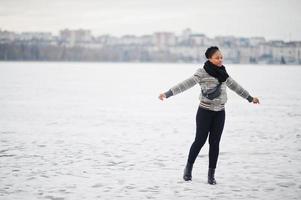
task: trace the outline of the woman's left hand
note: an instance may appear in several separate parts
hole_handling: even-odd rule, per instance
[[[253,101],[251,101],[255,104],[260,104],[259,99],[257,97],[253,97]]]

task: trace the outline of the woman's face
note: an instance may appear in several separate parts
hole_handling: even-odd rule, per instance
[[[210,59],[209,57],[209,61],[216,65],[220,67],[222,66],[223,58],[223,56],[219,50],[215,52],[211,57]]]

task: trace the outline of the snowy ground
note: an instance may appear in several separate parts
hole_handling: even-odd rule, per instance
[[[158,99],[159,92],[164,92],[177,83],[192,75],[201,64],[122,64],[100,63],[11,63],[1,62],[0,67],[0,199],[16,200],[55,199],[176,199],[301,199],[301,66],[272,66],[226,65],[229,74],[254,96],[258,96],[261,101],[260,105],[251,104],[228,89],[228,102],[226,106],[226,122],[220,146],[220,153],[216,174],[217,185],[206,184],[208,160],[208,142],[202,149],[196,161],[191,182],[184,182],[182,177],[190,146],[195,136],[195,119],[200,89],[198,85],[163,102]]]

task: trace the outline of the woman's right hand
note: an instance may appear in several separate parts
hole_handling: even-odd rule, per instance
[[[259,99],[257,97],[253,97],[253,101],[251,101],[255,104],[260,104]]]
[[[163,101],[164,98],[166,98],[165,94],[163,93],[161,93],[158,98]]]

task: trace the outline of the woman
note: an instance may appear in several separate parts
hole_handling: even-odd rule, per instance
[[[219,145],[224,126],[225,118],[225,104],[227,100],[226,86],[237,93],[241,97],[255,104],[259,104],[259,100],[257,97],[253,97],[230,76],[228,74],[222,63],[223,61],[223,56],[220,50],[215,46],[208,48],[205,53],[206,58],[208,59],[204,64],[203,68],[199,68],[192,76],[170,88],[168,91],[159,95],[159,99],[162,100],[171,96],[181,93],[199,83],[202,90],[199,98],[200,102],[196,117],[196,134],[195,139],[190,148],[186,166],[185,166],[183,178],[186,181],[193,179],[191,174],[194,163],[199,152],[205,143],[209,133],[209,156],[208,179],[208,184],[217,184],[214,175],[219,153]]]

